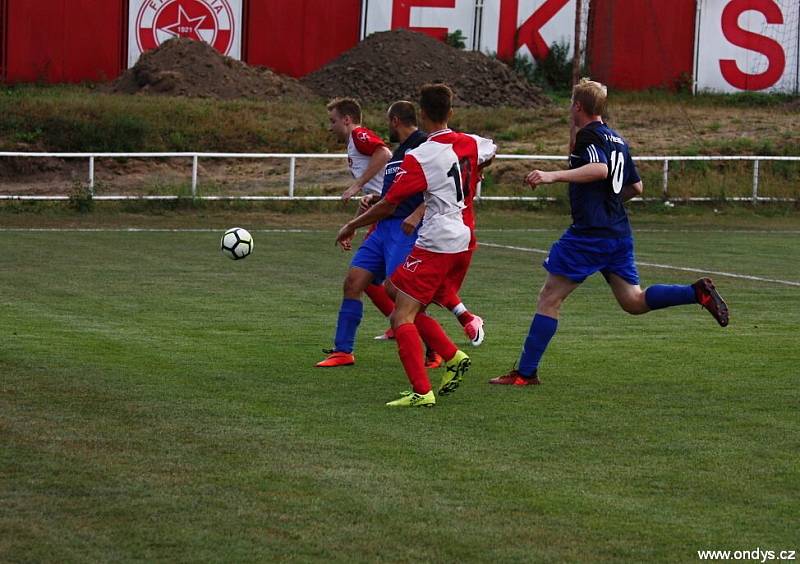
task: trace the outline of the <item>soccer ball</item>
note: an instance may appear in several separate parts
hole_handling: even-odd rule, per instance
[[[238,227],[234,227],[226,231],[221,240],[221,250],[224,255],[231,259],[236,260],[242,259],[246,257],[252,252],[254,243],[251,234],[245,229]]]

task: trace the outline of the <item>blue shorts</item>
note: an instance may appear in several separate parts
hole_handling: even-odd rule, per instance
[[[551,274],[564,276],[577,283],[581,283],[589,276],[599,271],[607,278],[609,274],[616,274],[630,284],[639,285],[639,277],[635,262],[632,237],[612,238],[586,237],[577,236],[567,232],[551,247],[548,257],[543,262],[544,268]]]
[[[359,248],[352,260],[350,266],[364,269],[374,274],[373,283],[379,284],[389,277],[399,265],[403,263],[413,247],[417,237],[416,229],[411,235],[406,235],[401,228],[403,219],[391,217],[379,221],[375,229],[366,239]]]

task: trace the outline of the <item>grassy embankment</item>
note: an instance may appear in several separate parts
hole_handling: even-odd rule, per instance
[[[80,87],[24,87],[0,90],[0,150],[119,151],[342,152],[328,134],[323,103],[236,101],[111,95]],[[610,123],[628,138],[635,155],[797,155],[800,142],[800,103],[784,96],[698,96],[655,92],[647,93],[611,93]],[[477,133],[497,139],[500,153],[535,154],[565,154],[567,134],[567,99],[555,96],[549,106],[531,109],[497,108],[458,108],[452,126]],[[98,161],[98,193],[188,194],[189,177],[187,163]],[[233,162],[223,163],[206,161],[201,164],[201,194],[282,194],[288,185],[286,161]],[[718,198],[751,195],[752,163],[740,162],[717,163],[697,162],[670,166],[670,197],[707,196]],[[297,194],[338,193],[346,179],[341,162],[335,161],[298,163]],[[526,170],[536,166],[555,168],[556,163],[499,161],[488,171],[484,194],[529,195],[521,180]],[[796,198],[800,181],[800,163],[761,162],[760,195]],[[650,196],[661,195],[661,162],[639,164]],[[365,123],[387,137],[382,106],[367,106]],[[85,166],[82,162],[72,173],[82,180]],[[549,195],[564,193],[557,188],[547,190]],[[58,177],[47,185],[59,187]]]

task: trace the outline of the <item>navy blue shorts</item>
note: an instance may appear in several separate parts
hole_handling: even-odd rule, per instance
[[[639,284],[639,277],[635,262],[633,242],[633,237],[612,238],[582,237],[566,232],[551,248],[548,256],[543,263],[544,268],[552,274],[563,276],[577,283],[581,283],[589,276],[599,271],[607,278],[609,274],[615,274],[634,286]]]
[[[359,248],[353,258],[350,266],[365,269],[373,274],[373,284],[380,284],[393,273],[398,266],[403,263],[413,247],[417,237],[416,229],[411,235],[406,235],[401,228],[403,219],[391,217],[378,222],[375,229],[366,239]]]

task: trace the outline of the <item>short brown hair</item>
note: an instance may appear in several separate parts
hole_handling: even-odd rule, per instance
[[[335,109],[341,116],[350,116],[354,123],[360,124],[362,120],[362,110],[358,101],[353,98],[343,97],[337,97],[330,101],[326,106],[326,108],[329,112]]]
[[[573,88],[572,99],[573,103],[579,102],[584,111],[589,115],[593,116],[598,115],[605,115],[607,103],[607,90],[606,86],[600,83],[584,77]]]
[[[415,106],[409,101],[402,100],[395,102],[389,107],[388,116],[390,119],[395,117],[403,124],[407,126],[417,126],[417,118]]]
[[[453,92],[446,84],[440,83],[434,84],[426,84],[422,86],[420,97],[420,107],[431,121],[438,123],[442,123],[447,121],[449,113],[452,107],[453,96]]]

